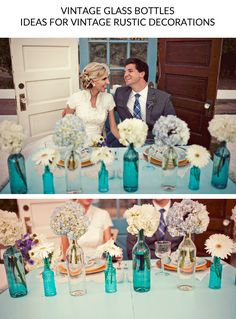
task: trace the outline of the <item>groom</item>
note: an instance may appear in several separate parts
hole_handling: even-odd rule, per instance
[[[175,115],[175,111],[171,100],[171,96],[165,92],[154,88],[149,88],[147,83],[149,71],[147,64],[139,59],[135,58],[128,58],[125,63],[125,68],[124,79],[127,86],[118,88],[117,89],[114,96],[117,111],[121,120],[122,121],[128,118],[136,118],[144,120],[148,126],[148,138],[153,138],[152,131],[154,125],[161,115],[165,116],[170,115]]]

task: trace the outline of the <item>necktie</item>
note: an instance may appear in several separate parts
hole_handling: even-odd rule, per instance
[[[160,221],[159,228],[160,236],[160,240],[163,240],[165,235],[166,229],[167,227],[164,220],[164,216],[165,208],[164,210],[163,208],[159,210],[160,214]]]
[[[135,95],[135,100],[134,104],[133,113],[134,118],[141,119],[142,119],[141,114],[141,108],[139,100],[140,95],[141,94],[137,93]]]

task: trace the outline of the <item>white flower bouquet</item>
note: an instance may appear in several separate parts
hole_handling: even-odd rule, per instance
[[[186,145],[188,142],[190,135],[189,129],[187,123],[177,117],[173,115],[172,115],[165,116],[161,116],[156,122],[153,128],[153,134],[155,137],[156,143],[158,146],[162,146],[166,145],[169,146]]]
[[[114,159],[114,156],[112,152],[108,147],[104,146],[105,147],[99,147],[94,149],[91,155],[91,159],[90,159],[92,163],[99,163],[97,162],[102,161],[107,165],[108,165],[112,163]]]
[[[135,205],[131,208],[125,211],[124,216],[126,218],[128,225],[127,231],[133,235],[137,235],[140,230],[144,230],[144,235],[148,237],[150,237],[154,234],[157,229],[159,225],[160,219],[160,213],[156,210],[154,206],[149,204],[145,204],[140,206],[139,205]]]
[[[53,138],[54,143],[59,146],[63,146],[67,147],[70,146],[76,148],[76,149],[82,147],[85,143],[86,139],[86,135],[85,130],[83,123],[76,115],[68,114],[56,123]]]
[[[70,201],[63,205],[54,209],[51,219],[50,225],[55,234],[60,235],[65,235],[72,239],[78,239],[87,232],[89,222],[88,218],[84,214],[84,209],[80,204]]]
[[[118,126],[120,137],[119,141],[122,145],[127,146],[132,143],[133,143],[135,147],[139,147],[143,145],[145,142],[147,135],[148,131],[148,127],[146,123],[141,120],[133,118],[131,119],[127,119],[121,122]]]
[[[235,118],[229,115],[219,115],[221,116],[216,116],[209,122],[209,126],[208,129],[211,135],[216,138],[219,142],[224,142],[222,141],[228,142],[232,142],[235,140],[236,134],[236,122]]]
[[[230,256],[233,251],[233,247],[234,245],[233,240],[229,237],[223,234],[213,234],[206,240],[205,244],[207,253],[211,254],[212,257],[218,257],[222,259],[224,259],[228,257],[226,256]]]
[[[208,210],[206,210],[206,206],[196,201],[191,200],[187,199],[182,201],[179,203],[175,202],[172,207],[168,211],[166,221],[169,233],[174,237],[179,236],[183,236],[189,233],[194,234],[192,233],[199,234],[203,232],[207,229],[209,222]]]
[[[22,148],[24,140],[25,140],[26,136],[24,133],[22,125],[20,125],[10,121],[5,120],[0,123],[0,148],[1,150],[11,154],[15,154],[20,152]]]
[[[114,240],[112,239],[110,239],[110,240],[103,244],[97,247],[95,255],[99,258],[101,258],[104,253],[107,254],[109,254],[112,258],[113,256],[117,257],[121,257],[122,255],[122,249],[114,244]]]
[[[194,145],[189,146],[186,153],[186,157],[187,159],[191,164],[193,166],[201,168],[207,165],[209,161],[210,157],[210,154],[206,148],[199,145],[192,144]]]
[[[60,156],[57,150],[56,150],[52,148],[45,148],[36,153],[33,157],[33,161],[35,161],[36,165],[49,166],[50,166],[54,167],[59,162]]]
[[[17,213],[6,211],[0,210],[0,244],[4,246],[11,246],[15,245],[16,241],[20,239],[23,233],[23,226],[21,222],[19,220],[16,214]]]

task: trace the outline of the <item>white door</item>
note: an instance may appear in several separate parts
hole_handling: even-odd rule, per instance
[[[28,137],[34,137],[41,136],[52,132],[56,121],[61,117],[61,112],[64,107],[69,96],[77,90],[79,86],[78,75],[78,40],[67,38],[51,39],[53,38],[41,39],[34,38],[28,39],[20,39],[14,38],[10,40],[12,60],[12,65],[15,88],[17,103],[17,111],[19,122],[23,126]]]

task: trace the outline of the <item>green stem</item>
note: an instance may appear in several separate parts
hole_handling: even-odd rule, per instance
[[[24,174],[22,173],[17,157],[15,161],[16,165],[16,169],[22,180],[25,186],[26,187],[27,187],[26,180]]]

